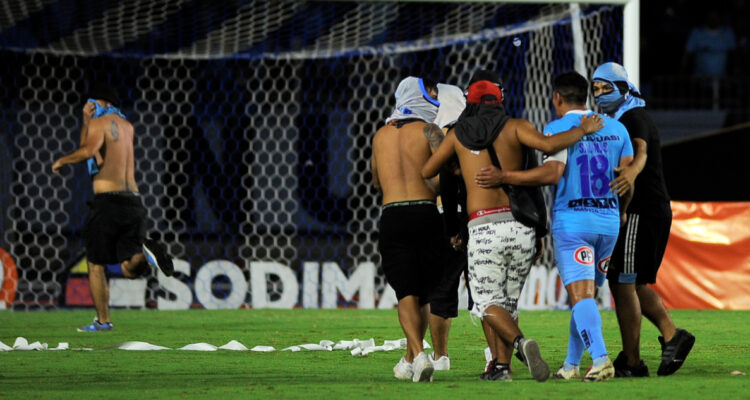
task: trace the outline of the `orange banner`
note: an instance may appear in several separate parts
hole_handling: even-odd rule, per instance
[[[750,202],[672,202],[673,220],[669,241],[654,289],[659,293],[667,308],[690,309],[722,309],[727,310],[750,309]]]

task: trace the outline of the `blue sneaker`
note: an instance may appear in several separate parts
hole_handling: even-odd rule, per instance
[[[174,274],[173,262],[167,253],[165,246],[158,242],[152,239],[144,239],[142,248],[148,264],[155,268],[160,269],[168,277]]]
[[[111,322],[108,322],[103,324],[99,323],[96,317],[91,324],[77,328],[77,332],[90,332],[105,331],[109,331],[113,330],[113,326]]]

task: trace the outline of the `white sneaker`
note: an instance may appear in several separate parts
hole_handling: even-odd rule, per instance
[[[553,376],[554,378],[567,380],[580,378],[580,374],[579,369],[578,367],[568,370],[565,370],[564,367],[560,367],[560,368]]]
[[[413,368],[413,376],[412,378],[413,382],[431,382],[434,370],[434,368],[428,356],[424,352],[420,352],[414,359],[412,364]]]
[[[450,370],[450,361],[449,356],[445,355],[441,357],[437,360],[434,359],[434,353],[432,353],[429,357],[430,362],[433,364],[433,367],[435,371],[447,370]]]
[[[394,366],[393,370],[395,378],[399,379],[404,380],[412,379],[413,375],[413,365],[405,360],[405,358],[401,358],[401,360]]]
[[[610,359],[607,359],[605,363],[597,367],[592,366],[589,368],[584,376],[583,381],[588,382],[596,382],[605,381],[613,377],[615,372],[615,369]]]

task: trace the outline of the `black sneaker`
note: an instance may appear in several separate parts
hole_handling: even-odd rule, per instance
[[[148,262],[152,267],[160,269],[166,276],[172,276],[174,272],[174,269],[172,260],[167,253],[164,245],[152,239],[144,239],[143,244],[143,252]]]
[[[632,377],[650,377],[647,365],[641,360],[638,366],[629,366],[627,363],[627,358],[622,350],[616,358],[613,363],[615,370],[615,378]]]
[[[512,381],[510,368],[509,364],[495,363],[493,367],[489,372],[487,378],[484,380],[497,381]]]
[[[488,380],[488,378],[493,370],[497,364],[496,359],[493,359],[487,363],[485,370],[480,376],[480,380]]]
[[[659,335],[658,339],[662,348],[662,360],[656,375],[663,376],[667,376],[673,374],[681,367],[691,350],[695,342],[695,337],[687,331],[682,329],[677,329],[675,335],[669,342],[665,342],[663,337]]]
[[[546,381],[550,375],[550,369],[548,365],[544,360],[541,355],[540,349],[538,344],[535,340],[531,339],[522,338],[519,343],[518,348],[520,355],[528,367],[533,378],[539,382]]]

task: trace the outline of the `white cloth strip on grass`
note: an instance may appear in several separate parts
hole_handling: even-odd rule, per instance
[[[328,340],[322,340],[317,344],[312,343],[289,346],[280,351],[298,352],[302,350],[317,351],[347,350],[353,355],[367,355],[374,352],[390,351],[404,349],[406,348],[406,339],[385,340],[381,346],[376,346],[374,338],[364,340],[357,339],[349,340],[342,340],[335,342]],[[199,343],[189,344],[178,349],[188,351],[212,351],[223,350],[238,351],[271,352],[277,351],[273,346],[258,345],[250,349],[236,340],[232,340],[222,346],[218,347],[208,343]],[[19,336],[15,341],[13,346],[9,346],[0,341],[0,351],[9,351],[44,350],[57,351],[68,350],[91,351],[91,348],[70,348],[68,342],[60,342],[56,348],[50,348],[47,343],[34,342],[29,344],[27,339]],[[134,351],[148,351],[171,350],[171,348],[138,341],[129,341],[117,345],[111,348]],[[427,342],[423,340],[423,347],[427,349],[431,348]]]
[[[369,354],[374,352],[385,351],[389,351],[394,350],[394,348],[383,346],[374,346],[372,347],[368,347],[362,350],[360,354],[360,355],[365,356]]]
[[[151,344],[146,342],[136,341],[129,341],[116,346],[117,349],[125,350],[140,351],[148,351],[165,350],[169,350],[170,348],[165,347]]]
[[[231,340],[231,341],[224,345],[219,347],[218,349],[236,351],[248,351],[249,349],[241,343],[235,340]]]
[[[397,350],[406,348],[406,338],[395,340],[385,340],[383,345],[377,346],[374,345],[374,339],[371,339],[365,342],[360,342],[360,347],[351,351],[351,355],[358,355],[365,356],[374,352],[389,351]],[[432,347],[427,342],[423,340],[423,348],[428,349]]]
[[[386,346],[394,346],[396,350],[397,349],[406,349],[406,344],[407,342],[405,338],[401,338],[403,339],[393,340],[385,340],[383,345]]]
[[[195,344],[190,344],[183,347],[177,350],[201,351],[217,351],[217,347],[213,345],[206,343],[193,343]]]
[[[349,341],[343,340],[338,342],[333,346],[333,350],[350,350],[354,348],[355,346],[354,341]]]
[[[69,343],[65,342],[60,342],[56,348],[48,348],[48,350],[53,351],[57,351],[68,350],[69,348]]]
[[[275,351],[275,348],[272,346],[264,346],[258,345],[260,346],[256,346],[250,349],[250,351],[257,352],[271,352]]]
[[[47,343],[41,343],[37,341],[29,344],[26,338],[21,337],[17,337],[15,341],[13,346],[13,350],[21,351],[42,350],[46,350],[48,347]]]
[[[297,352],[303,349],[311,351],[332,351],[334,348],[334,342],[327,340],[323,340],[316,344],[304,344],[292,346],[282,349],[282,351],[288,351]]]
[[[306,350],[313,351],[332,351],[332,346],[326,346],[319,344],[303,344],[298,346]]]

